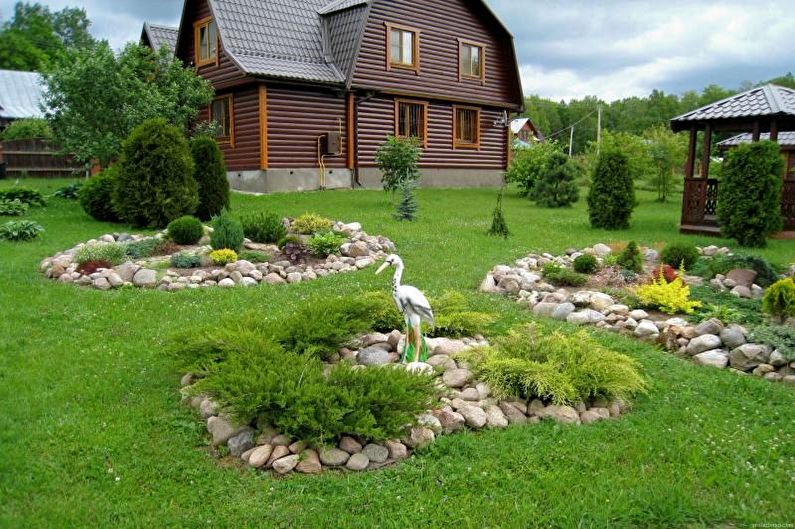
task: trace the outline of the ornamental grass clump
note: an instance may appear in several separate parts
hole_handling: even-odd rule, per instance
[[[762,310],[777,319],[783,324],[788,318],[795,317],[795,281],[792,277],[788,277],[779,281],[768,287],[762,299]]]
[[[506,336],[495,339],[492,346],[472,349],[460,353],[456,356],[470,363],[478,379],[485,381],[499,398],[510,398],[539,399],[561,405],[568,405],[598,397],[626,399],[646,390],[646,384],[640,372],[640,365],[635,359],[611,350],[599,344],[584,329],[572,334],[565,334],[559,331],[544,333],[534,324],[512,328]]]
[[[665,279],[662,271],[649,283],[638,287],[635,292],[642,304],[647,307],[654,308],[671,315],[679,313],[692,314],[694,310],[702,305],[700,301],[690,301],[690,287],[683,282],[684,269],[680,269],[679,277],[670,282]]]
[[[114,266],[124,262],[127,258],[127,246],[119,243],[97,243],[85,245],[75,253],[74,260],[79,264],[83,264],[90,261],[98,261],[107,262]]]

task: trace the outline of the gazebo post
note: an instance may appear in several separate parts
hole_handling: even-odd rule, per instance
[[[752,133],[752,142],[758,142],[760,139],[760,135],[761,129],[759,121],[757,121],[759,120],[755,121]]]
[[[711,124],[707,123],[705,126],[703,140],[702,157],[701,178],[706,181],[709,176],[709,167],[711,158],[712,128]],[[704,198],[706,198],[706,187],[704,187]]]
[[[686,163],[685,168],[685,178],[690,179],[694,178],[696,153],[697,133],[696,127],[691,127],[690,129]]]
[[[770,137],[769,139],[774,142],[778,142],[778,126],[776,120],[771,120],[770,127]]]

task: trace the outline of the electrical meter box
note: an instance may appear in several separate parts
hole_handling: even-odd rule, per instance
[[[341,134],[336,131],[330,132],[326,133],[325,149],[324,155],[340,156],[342,147],[341,144]]]

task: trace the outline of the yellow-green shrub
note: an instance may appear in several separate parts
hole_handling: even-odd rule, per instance
[[[664,276],[661,268],[659,275],[650,283],[639,287],[634,291],[643,305],[656,308],[668,314],[684,313],[689,314],[702,305],[700,301],[690,301],[690,290],[683,280],[684,270],[680,269],[679,277],[668,283]]]
[[[328,231],[333,227],[333,221],[319,215],[310,213],[305,213],[294,220],[291,226],[293,232],[301,234],[311,234]]]
[[[766,291],[762,300],[762,310],[766,313],[778,318],[783,322],[787,317],[795,317],[795,281],[792,276],[778,281],[769,287]]]
[[[228,249],[219,249],[221,250],[216,250],[210,253],[209,256],[213,264],[221,266],[238,261],[238,255],[234,250]]]

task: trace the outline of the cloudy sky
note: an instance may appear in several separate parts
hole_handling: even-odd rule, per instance
[[[645,96],[654,88],[676,93],[691,89],[698,90],[711,83],[735,88],[744,80],[759,81],[795,70],[795,0],[488,0],[515,36],[525,92],[555,99],[567,99],[595,95],[608,101],[629,96]],[[119,47],[127,40],[137,40],[143,20],[177,25],[183,0],[43,0],[54,10],[68,5],[85,7],[93,23],[93,33]],[[14,0],[0,0],[0,16],[5,19],[11,11]]]

